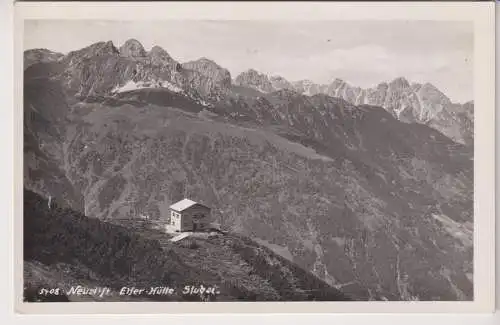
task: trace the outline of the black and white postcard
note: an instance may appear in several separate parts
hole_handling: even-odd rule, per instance
[[[66,312],[316,312],[472,312],[493,310],[494,279],[494,6],[490,3],[447,4],[419,3],[390,4],[304,3],[188,3],[52,4],[18,3],[16,15],[16,98],[17,162],[16,209],[17,309],[25,313]]]

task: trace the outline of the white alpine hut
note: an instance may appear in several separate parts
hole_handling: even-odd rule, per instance
[[[170,211],[170,221],[167,225],[168,230],[176,232],[197,231],[204,231],[211,227],[211,210],[209,207],[186,198],[173,204],[169,207]]]

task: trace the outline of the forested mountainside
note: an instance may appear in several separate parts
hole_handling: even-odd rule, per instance
[[[145,214],[157,219],[166,213],[170,204],[185,196],[211,206],[215,219],[232,232],[253,238],[352,297],[365,300],[473,300],[472,270],[473,190],[473,146],[460,144],[427,124],[401,120],[386,108],[363,104],[356,105],[323,93],[309,96],[290,89],[262,92],[241,82],[233,83],[229,72],[206,58],[180,65],[165,50],[143,51],[134,46],[117,49],[111,42],[102,42],[68,54],[53,61],[36,63],[26,68],[24,84],[25,136],[25,187],[85,215],[112,222]]]

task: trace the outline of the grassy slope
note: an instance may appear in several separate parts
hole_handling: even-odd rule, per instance
[[[72,210],[61,207],[48,208],[47,201],[37,194],[26,190],[24,194],[25,203],[24,212],[24,229],[25,288],[32,301],[37,290],[42,287],[59,287],[65,290],[77,285],[112,287],[118,291],[123,286],[171,286],[181,289],[186,285],[218,285],[220,293],[216,301],[261,300],[293,301],[298,300],[349,300],[345,295],[293,264],[247,238],[232,234],[221,234],[174,243],[168,241],[168,235],[136,221],[126,226],[120,226],[84,216]],[[162,300],[199,300],[196,296],[185,296],[180,293]],[[118,300],[115,295],[107,300]],[[150,299],[141,296],[139,300]]]

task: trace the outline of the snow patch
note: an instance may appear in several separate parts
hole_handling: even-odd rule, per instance
[[[197,100],[197,102],[201,105],[205,107],[213,108],[214,106],[210,103],[207,102],[203,100]]]
[[[157,88],[164,88],[177,93],[182,92],[182,89],[175,85],[167,81],[163,80],[141,81],[135,82],[132,80],[128,80],[125,84],[121,86],[117,85],[112,91],[112,93],[119,93],[136,90],[140,89]]]

